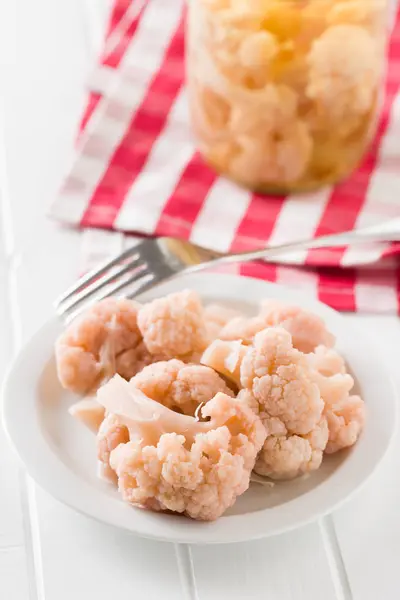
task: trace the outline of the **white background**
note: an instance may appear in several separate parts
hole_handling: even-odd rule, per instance
[[[376,475],[356,497],[331,517],[292,533],[277,538],[240,545],[215,547],[178,547],[142,540],[98,524],[63,507],[34,485],[16,462],[0,429],[0,599],[7,600],[108,600],[112,597],[178,600],[394,600],[399,597],[398,573],[400,558],[400,438]],[[84,104],[85,82],[100,44],[109,5],[109,0],[2,0],[0,6],[0,379],[19,346],[50,314],[52,300],[73,278],[79,269],[81,241],[80,233],[60,229],[45,218],[45,212],[58,187],[71,156],[76,126]],[[373,344],[377,344],[400,384],[398,346],[400,339],[398,318],[381,316],[347,316],[349,320],[368,330]]]

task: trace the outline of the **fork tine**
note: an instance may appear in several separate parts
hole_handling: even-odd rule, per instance
[[[110,283],[124,275],[143,266],[140,262],[140,257],[134,256],[131,262],[121,265],[121,267],[102,277],[96,280],[91,284],[85,287],[79,292],[73,295],[57,305],[56,309],[58,314],[62,315],[72,310],[76,306],[91,296],[96,292]]]
[[[135,287],[134,291],[133,291],[126,295],[126,299],[127,298],[131,300],[136,300],[138,296],[150,289],[156,285],[157,285],[158,281],[153,278],[152,278],[145,282],[141,282],[141,284],[139,287]],[[141,300],[138,301],[141,302]]]
[[[136,245],[136,246],[129,248],[122,253],[113,257],[113,258],[103,262],[100,266],[93,269],[83,276],[76,282],[66,290],[67,291],[57,299],[54,304],[57,309],[61,304],[83,289],[86,286],[94,282],[99,277],[105,274],[108,270],[122,261],[134,255],[140,256],[139,250],[140,244]]]
[[[112,286],[106,287],[102,294],[94,296],[92,301],[84,303],[80,308],[78,304],[73,307],[78,306],[74,312],[67,311],[61,314],[65,317],[66,323],[69,323],[95,303],[114,295],[119,291],[135,283],[136,283],[136,290],[141,290],[142,286],[146,286],[151,282],[154,277],[155,276],[144,268],[137,271],[132,277],[126,277],[118,281]]]
[[[121,281],[116,282],[114,285],[109,288],[101,295],[96,297],[97,301],[105,298],[114,295],[121,290],[134,283],[139,284],[140,279],[152,277],[153,279],[153,274],[148,271],[146,267],[145,267],[137,272],[129,278],[125,278]]]

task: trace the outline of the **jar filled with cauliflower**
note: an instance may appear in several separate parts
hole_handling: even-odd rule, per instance
[[[219,172],[254,190],[262,192],[283,193],[313,189],[342,180],[359,164],[374,133],[385,63],[386,19],[386,0],[235,0],[190,0],[189,7],[187,45],[187,77],[192,124],[200,150],[206,161]]]

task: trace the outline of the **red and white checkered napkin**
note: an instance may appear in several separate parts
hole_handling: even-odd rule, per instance
[[[76,160],[51,211],[52,216],[70,224],[139,234],[178,236],[221,251],[242,250],[377,224],[400,215],[400,8],[395,9],[389,47],[389,63],[382,114],[374,143],[360,168],[345,183],[310,194],[282,197],[253,194],[218,176],[204,164],[191,139],[184,79],[184,0],[117,0],[113,10],[102,59],[90,82],[91,93],[79,136]],[[321,300],[340,310],[398,312],[400,304],[400,244],[382,243],[336,249],[315,250],[287,255],[274,265],[246,265],[238,267],[239,272],[312,290]],[[110,236],[98,233],[94,251],[99,257],[101,243],[107,253]]]

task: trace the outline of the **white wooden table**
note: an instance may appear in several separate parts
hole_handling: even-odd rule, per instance
[[[398,572],[400,564],[400,470],[397,456],[400,450],[400,435],[391,453],[374,477],[358,495],[332,516],[290,534],[253,543],[219,547],[182,547],[142,540],[96,523],[64,507],[35,486],[18,465],[0,429],[0,598],[6,600],[108,600],[112,597],[164,600],[392,600],[399,598]],[[100,43],[109,3],[105,0],[14,0],[0,4],[0,378],[20,344],[44,321],[51,310],[51,302],[77,272],[80,258],[80,234],[63,230],[45,219],[45,210],[56,191],[71,154],[74,135],[84,100],[84,82]],[[397,318],[380,316],[348,316],[349,321],[369,330],[400,384],[398,356],[400,326]]]

